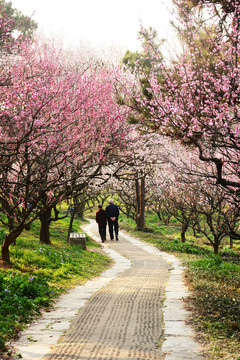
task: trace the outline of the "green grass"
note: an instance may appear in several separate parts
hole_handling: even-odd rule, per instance
[[[239,291],[240,287],[240,264],[227,260],[226,257],[211,255],[200,259],[196,259],[188,262],[188,267],[187,276],[193,291],[193,295],[190,299],[189,305],[193,310],[194,315],[191,320],[195,327],[200,331],[205,342],[210,344],[209,351],[210,355],[210,359],[239,359],[240,331],[240,295]]]
[[[5,342],[10,338],[14,338],[22,328],[24,324],[29,323],[35,316],[39,315],[42,308],[46,308],[50,306],[53,299],[56,295],[57,291],[54,287],[50,287],[44,280],[36,276],[29,276],[29,274],[23,274],[16,271],[10,271],[6,272],[2,271],[0,273],[0,327],[1,331],[0,342],[0,349],[5,350]]]
[[[0,268],[0,353],[6,350],[6,343],[9,339],[16,338],[20,330],[35,317],[39,315],[42,309],[48,309],[52,304],[54,299],[61,293],[74,286],[82,284],[89,279],[97,276],[105,269],[110,266],[111,260],[101,253],[99,244],[93,241],[87,236],[87,251],[78,246],[70,246],[67,242],[67,234],[69,218],[67,218],[58,222],[54,222],[51,227],[51,239],[52,245],[48,245],[40,244],[38,235],[40,228],[39,222],[35,221],[32,225],[30,231],[24,231],[21,236],[17,239],[16,245],[10,247],[11,269],[6,269]],[[80,231],[80,227],[84,222],[75,219],[73,231]],[[0,233],[0,244],[3,240],[4,236],[4,229]]]
[[[169,225],[160,224],[156,215],[149,212],[146,216],[146,229],[143,231],[136,231],[134,222],[121,215],[121,227],[131,233],[136,237],[156,246],[159,250],[172,253],[183,261],[187,268],[186,275],[186,280],[191,290],[191,296],[186,300],[186,305],[191,311],[192,316],[189,320],[193,325],[197,331],[198,337],[204,344],[206,359],[211,360],[221,359],[236,360],[240,360],[239,350],[240,346],[240,256],[238,241],[236,242],[233,250],[228,248],[227,239],[223,242],[219,255],[214,255],[213,250],[210,246],[206,245],[206,239],[199,235],[195,238],[192,231],[188,231],[186,236],[187,241],[181,244],[180,237],[181,226],[175,221],[171,221]]]

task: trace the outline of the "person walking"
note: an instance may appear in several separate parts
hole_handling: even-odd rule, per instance
[[[114,240],[114,237],[113,230],[115,234],[116,241],[118,241],[118,237],[119,227],[118,223],[119,211],[118,206],[114,204],[114,203],[113,199],[109,199],[109,204],[106,208],[106,213],[109,231],[111,241],[112,240]]]
[[[98,224],[99,233],[101,238],[101,240],[103,243],[106,239],[106,232],[107,220],[106,213],[104,209],[102,209],[102,204],[98,204],[98,209],[99,209],[96,213],[95,219]]]

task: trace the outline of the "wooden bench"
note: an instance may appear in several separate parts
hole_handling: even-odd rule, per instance
[[[83,233],[71,232],[70,235],[70,245],[79,245],[83,248],[82,249],[86,250],[86,237],[85,233]]]

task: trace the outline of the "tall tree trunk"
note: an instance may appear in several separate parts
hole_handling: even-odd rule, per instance
[[[40,236],[40,242],[46,244],[51,244],[50,237],[50,227],[51,211],[52,209],[50,208],[46,208],[41,214],[39,217],[41,223]]]
[[[136,219],[137,229],[139,230],[143,230],[145,227],[145,178],[143,177],[139,179],[136,179],[135,181],[135,185],[136,203],[137,207],[136,208],[137,212]],[[140,180],[140,185],[139,183]]]
[[[184,243],[186,240],[185,234],[188,228],[188,223],[182,223],[181,237],[181,241]]]
[[[231,235],[229,238],[229,244],[231,250],[233,247],[233,239]]]

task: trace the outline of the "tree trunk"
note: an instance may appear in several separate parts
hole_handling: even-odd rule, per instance
[[[230,235],[229,241],[229,245],[231,250],[233,247],[233,239]]]
[[[75,214],[76,217],[80,219],[83,219],[84,211],[86,203],[84,200],[83,202],[76,204],[74,204]]]
[[[216,254],[217,256],[219,249],[219,239],[218,238],[214,238],[214,247],[213,245],[214,249],[214,254]]]
[[[162,219],[160,211],[156,211],[156,213],[160,222]]]
[[[12,217],[11,216],[7,216],[8,220],[8,222],[9,234],[14,228],[14,221]],[[12,244],[13,245],[15,246],[16,244],[16,238]]]
[[[15,244],[18,237],[22,232],[24,228],[24,226],[21,226],[23,227],[17,230],[14,230],[7,235],[5,237],[4,241],[2,245],[2,258],[1,258],[3,262],[5,262],[10,263],[10,259],[9,246]]]
[[[197,233],[194,225],[192,228],[193,229],[193,233],[195,238],[197,237]]]
[[[40,242],[46,244],[51,244],[50,237],[50,224],[51,212],[51,208],[48,208],[44,210],[39,217],[41,223],[40,236]]]
[[[169,225],[171,216],[170,214],[167,214],[163,216],[163,221],[165,225]]]
[[[9,263],[10,261],[9,247],[10,243],[9,245],[7,240],[6,242],[6,237],[2,245],[2,258],[1,258],[3,262],[5,262]]]
[[[70,212],[71,215],[70,220],[68,231],[68,243],[70,243],[70,234],[72,230],[72,226],[74,219],[75,215],[75,211]]]
[[[181,242],[183,242],[183,244],[186,240],[185,234],[188,228],[188,224],[186,223],[182,223],[181,238]]]
[[[136,220],[137,228],[139,230],[143,230],[145,227],[145,179],[143,176],[140,180],[140,185],[139,183],[139,179],[136,179],[135,182],[136,204],[137,204],[136,210],[137,210]]]
[[[168,214],[167,217],[167,225],[169,225],[170,224],[171,214]]]

